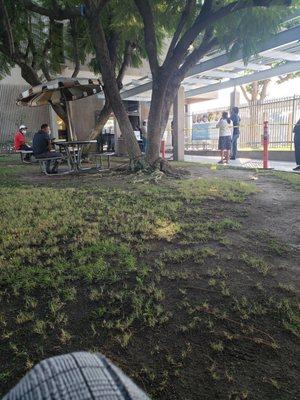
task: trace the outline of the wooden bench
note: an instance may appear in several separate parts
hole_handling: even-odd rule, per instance
[[[107,160],[107,169],[110,169],[111,163],[110,161],[111,157],[115,155],[115,153],[113,152],[105,152],[103,153],[89,153],[89,156],[97,158],[96,159],[96,169],[101,170],[103,170],[103,158],[106,158]]]
[[[15,152],[20,154],[21,158],[21,161],[24,163],[26,163],[25,158],[25,156],[29,154],[33,154],[33,151],[31,150],[16,150]]]

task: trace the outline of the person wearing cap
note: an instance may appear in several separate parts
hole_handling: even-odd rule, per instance
[[[17,151],[23,150],[26,151],[33,151],[33,148],[29,145],[26,142],[26,140],[25,135],[27,131],[27,127],[24,125],[20,125],[20,126],[14,137],[14,150]],[[24,161],[30,162],[32,154],[26,154]]]

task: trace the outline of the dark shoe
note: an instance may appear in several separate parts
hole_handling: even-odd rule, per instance
[[[237,158],[233,157],[230,157],[230,160],[235,160]]]
[[[292,170],[294,171],[300,171],[300,165],[299,165]]]

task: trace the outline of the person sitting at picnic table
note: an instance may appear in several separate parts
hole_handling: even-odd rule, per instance
[[[62,154],[58,152],[52,151],[52,146],[50,136],[50,129],[49,125],[45,123],[41,125],[41,129],[34,135],[33,142],[33,150],[34,154],[37,159],[46,158],[53,158],[62,157]],[[46,172],[49,174],[54,174],[58,173],[58,163],[57,159],[53,160],[47,160],[46,165]]]
[[[17,151],[23,150],[26,151],[32,151],[33,149],[30,145],[26,143],[26,140],[25,135],[27,131],[27,127],[26,126],[22,124],[19,128],[14,137],[14,150]],[[32,154],[28,153],[29,154],[26,154],[24,158],[24,162],[30,162]]]
[[[221,159],[218,163],[221,164],[228,164],[230,155],[231,145],[231,130],[232,126],[230,118],[229,120],[228,112],[223,112],[221,118],[215,127],[219,128],[219,145],[218,147],[220,151]]]

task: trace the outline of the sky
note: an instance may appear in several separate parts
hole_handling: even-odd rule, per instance
[[[273,78],[271,83],[269,86],[267,99],[279,98],[286,97],[290,97],[296,95],[300,95],[300,78],[293,79],[283,83],[279,85],[276,82],[276,78]],[[208,101],[194,104],[191,105],[191,113],[200,112],[204,112],[213,109],[218,108],[225,107],[230,105],[230,94],[233,90],[233,88],[220,90],[218,99]],[[238,88],[241,98],[240,104],[245,104],[246,101],[240,89]]]

